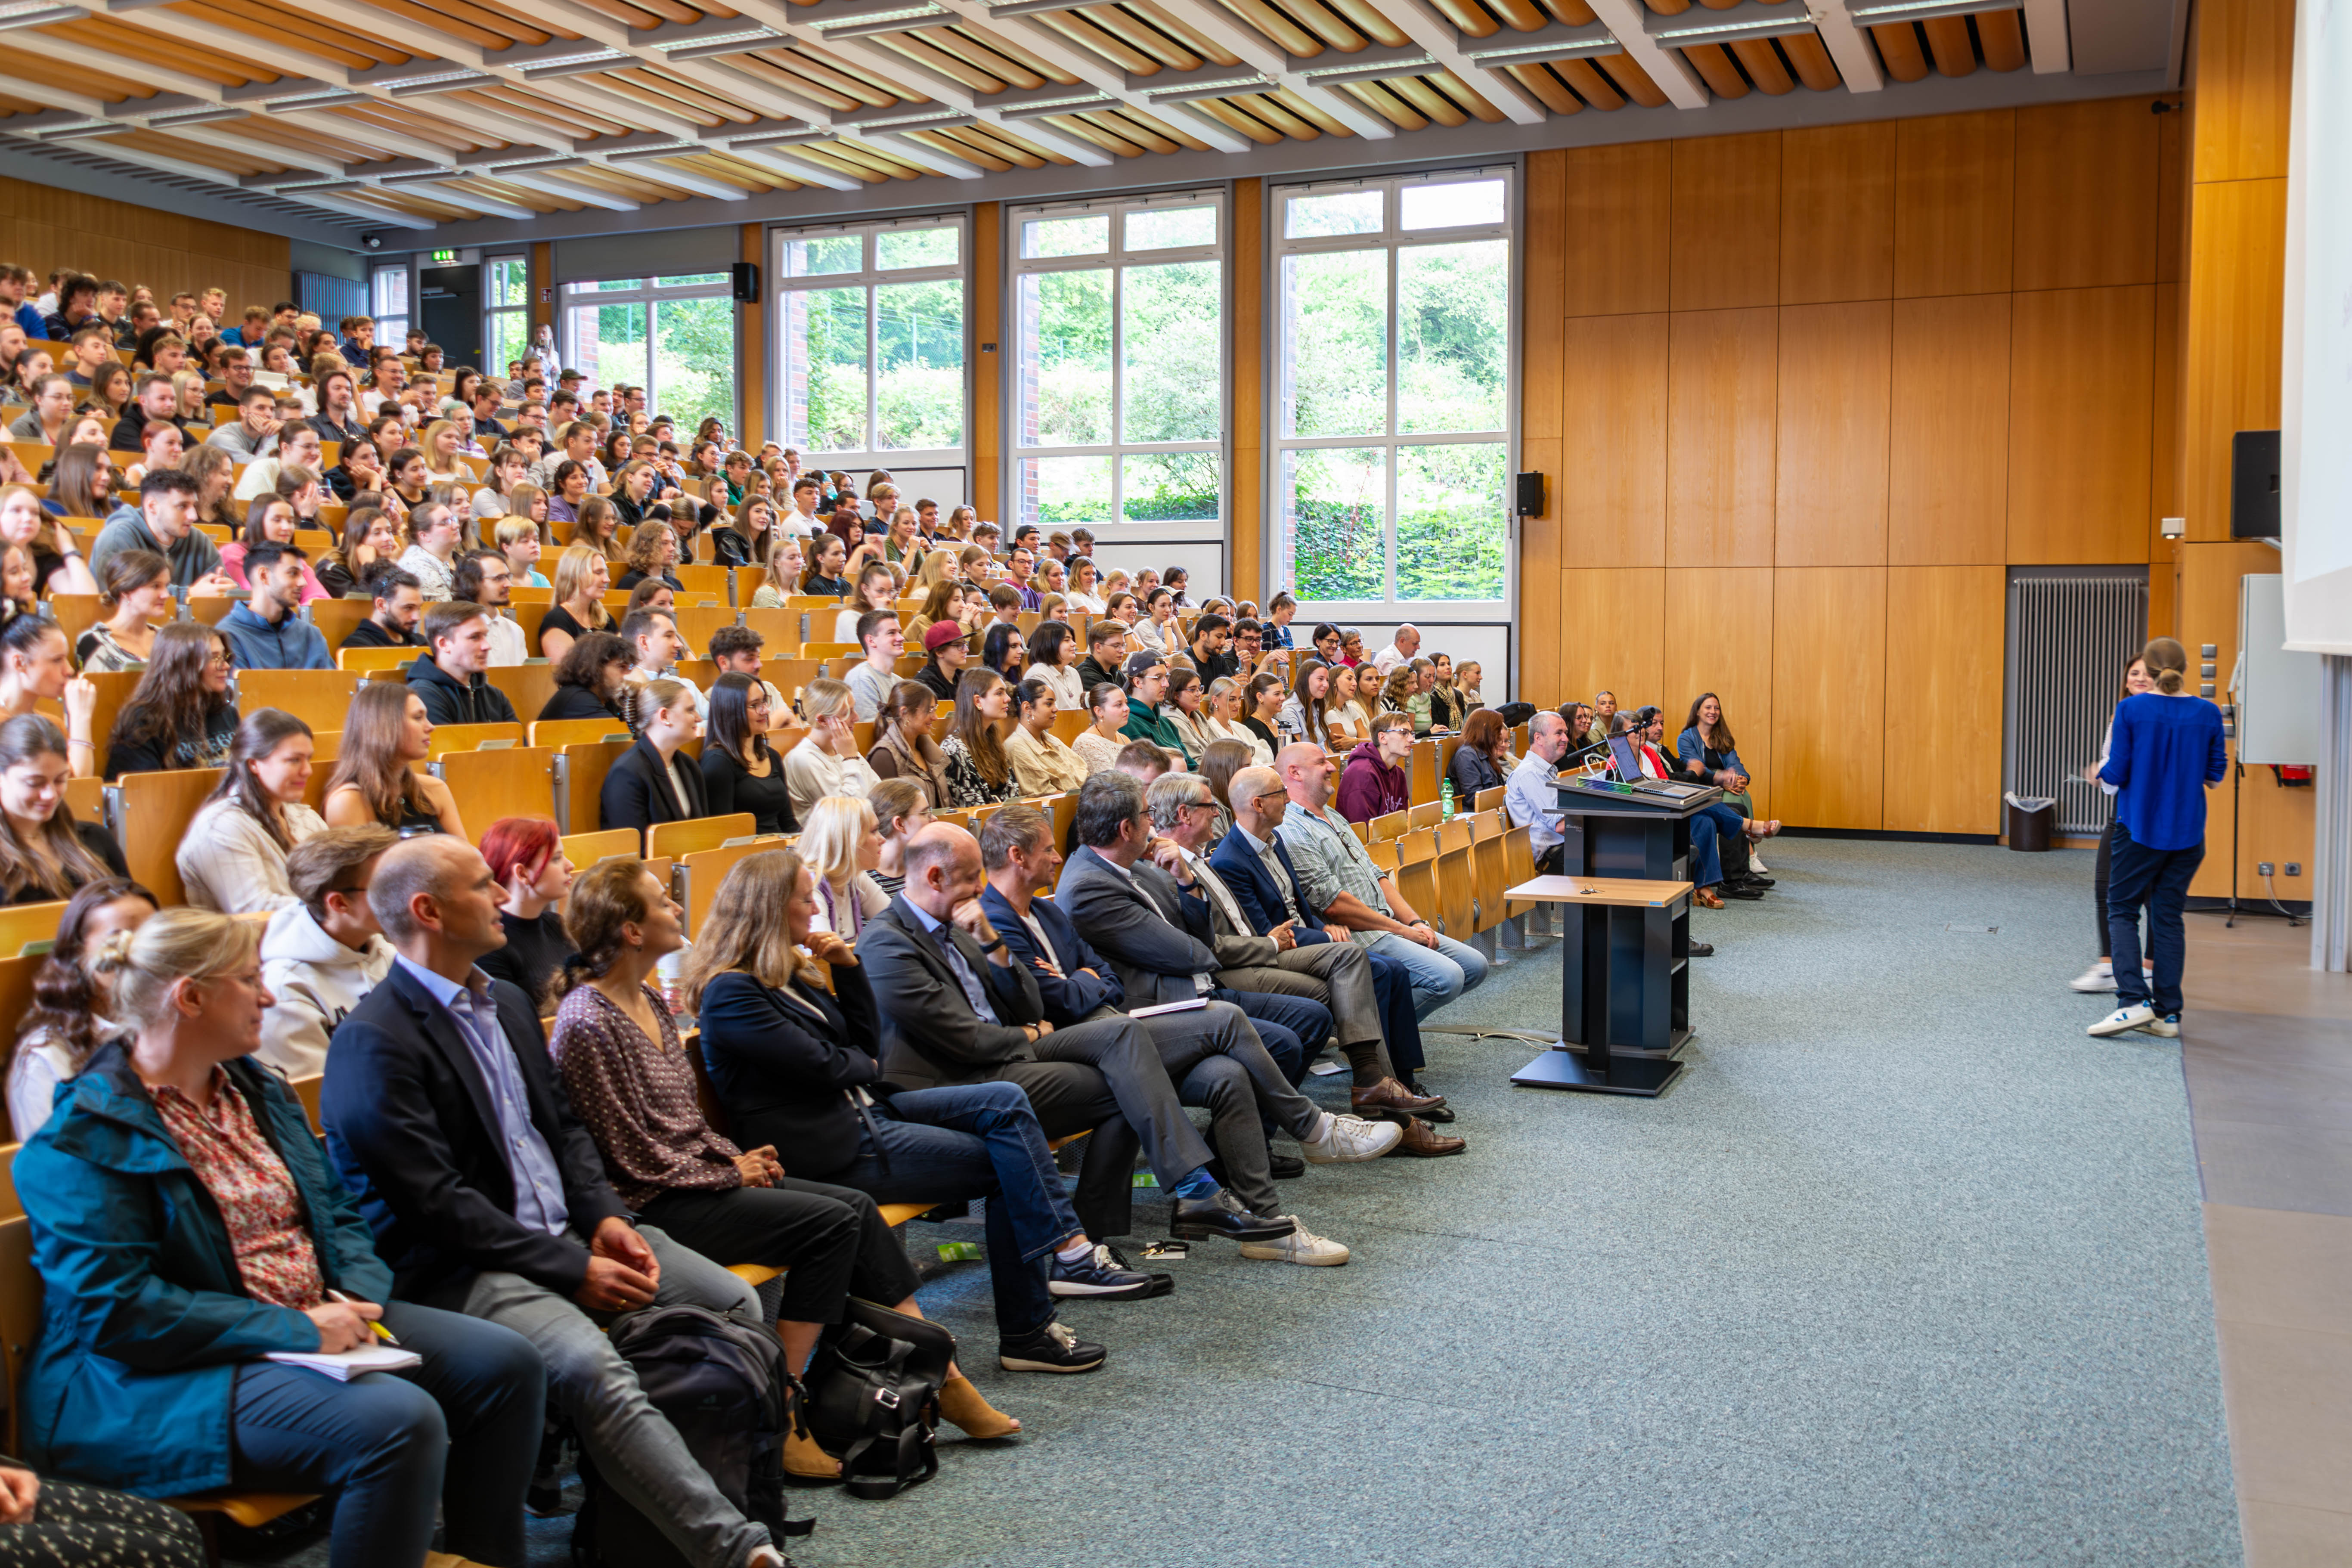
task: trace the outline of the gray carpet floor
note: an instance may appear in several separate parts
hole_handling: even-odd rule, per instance
[[[1518,1041],[1433,1036],[1429,1082],[1452,1099],[1472,1149],[1458,1159],[1313,1169],[1284,1191],[1306,1225],[1356,1249],[1344,1269],[1248,1263],[1221,1246],[1197,1244],[1167,1300],[1073,1307],[1068,1321],[1113,1352],[1103,1372],[1073,1379],[1000,1373],[982,1266],[951,1268],[923,1297],[968,1347],[967,1370],[1029,1433],[1005,1445],[945,1441],[940,1479],[887,1503],[796,1493],[821,1525],[793,1554],[808,1568],[1285,1565],[1981,1564],[2213,1565],[2242,1561],[2179,1057],[2170,1041],[2087,1039],[2100,1004],[2063,989],[2087,960],[2088,853],[1787,839],[1770,856],[1781,885],[1769,900],[1696,917],[1718,955],[1696,962],[1688,1071],[1655,1102],[1514,1089],[1507,1079],[1533,1052]],[[1431,1022],[1542,1028],[1559,1020],[1559,944],[1548,942]],[[564,1521],[533,1527],[539,1563],[563,1563]],[[914,1247],[971,1234],[912,1226]],[[1316,1079],[1326,1103],[1344,1103],[1343,1079]],[[1147,1203],[1138,1223],[1156,1236],[1166,1208]]]

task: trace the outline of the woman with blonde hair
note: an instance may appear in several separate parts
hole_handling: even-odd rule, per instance
[[[804,822],[796,849],[816,875],[815,893],[819,908],[814,923],[817,929],[832,931],[854,944],[866,921],[887,907],[888,900],[870,874],[879,867],[883,838],[875,811],[865,799],[837,796],[819,799]]]
[[[602,553],[610,566],[624,564],[625,557],[618,534],[622,517],[609,498],[591,495],[582,500],[571,537],[573,542],[585,544]]]
[[[434,420],[424,430],[417,449],[423,458],[428,483],[472,483],[473,472],[460,458],[463,437],[456,423],[446,418]]]
[[[508,563],[512,587],[549,588],[551,581],[537,569],[545,547],[542,520],[520,510],[498,520],[492,526],[490,543]],[[527,493],[543,505],[543,497],[527,484],[516,487],[513,496],[519,503]]]
[[[0,487],[0,541],[23,549],[33,573],[35,593],[96,593],[97,584],[69,534],[46,513],[33,488],[20,483]]]
[[[1361,682],[1374,678],[1367,666],[1363,670],[1341,662],[1328,666],[1332,687],[1332,698],[1324,713],[1333,750],[1350,747],[1370,738],[1371,716],[1362,698]]]
[[[575,543],[566,548],[556,564],[552,589],[555,602],[541,619],[539,633],[541,656],[559,663],[577,637],[592,630],[609,629],[611,617],[602,599],[610,587],[610,568],[606,558],[590,543]]]
[[[951,731],[941,747],[952,809],[1000,804],[1018,797],[1018,786],[995,725],[1011,712],[1012,689],[999,673],[983,667],[970,667],[960,675]]]
[[[649,519],[635,528],[625,554],[627,568],[614,586],[630,590],[647,581],[666,584],[675,594],[684,589],[672,570],[678,559],[678,537],[667,521]]]
[[[799,537],[788,534],[779,535],[772,530],[762,538],[761,557],[767,578],[753,593],[751,608],[782,608],[786,597],[799,592],[797,585],[805,568],[805,553]]]
[[[228,1487],[332,1494],[332,1560],[352,1567],[424,1563],[440,1521],[453,1554],[489,1563],[524,1561],[523,1505],[545,1416],[545,1362],[529,1339],[494,1322],[398,1299],[359,1205],[333,1171],[291,1087],[254,1058],[273,995],[260,975],[259,926],[215,912],[175,907],[102,941],[90,963],[131,1038],[101,1046],[17,1161],[18,1184],[48,1292],[45,1328],[22,1382],[26,1452],[35,1464],[131,1491],[168,1495]],[[334,1354],[373,1346],[376,1322],[422,1363],[402,1376],[334,1377],[267,1359],[271,1353]]]
[[[852,594],[835,617],[834,641],[856,645],[856,626],[865,614],[877,610],[896,611],[897,582],[890,567],[879,562],[868,562],[858,573]]]
[[[801,710],[812,732],[785,756],[785,770],[794,817],[803,823],[818,799],[835,795],[865,796],[879,779],[872,766],[865,761],[856,745],[854,696],[845,683],[824,677],[809,682],[801,693]]]
[[[910,584],[910,592],[928,595],[940,583],[955,581],[956,552],[950,549],[934,548],[923,555],[920,564]]]
[[[407,837],[444,832],[461,841],[470,842],[447,784],[438,777],[418,772],[415,765],[426,758],[434,728],[421,699],[398,680],[364,682],[348,710],[339,759],[329,781],[322,815],[329,826],[380,825]]]

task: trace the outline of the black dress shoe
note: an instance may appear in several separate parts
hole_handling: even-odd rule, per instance
[[[1777,885],[1777,879],[1768,876],[1750,874],[1739,879],[1742,882],[1748,885],[1768,889]]]
[[[1000,1342],[999,1363],[1004,1370],[1067,1373],[1090,1373],[1102,1365],[1108,1355],[1103,1346],[1078,1339],[1070,1329],[1058,1321],[1050,1321],[1030,1334]]]
[[[1714,955],[1715,950],[1711,943],[1695,942],[1688,944],[1687,954],[1691,957],[1706,957]]]
[[[1289,1235],[1296,1227],[1294,1220],[1284,1216],[1260,1217],[1250,1213],[1229,1191],[1221,1187],[1213,1198],[1175,1199],[1171,1231],[1179,1238],[1194,1239],[1220,1237],[1237,1241],[1272,1239]]]
[[[1269,1151],[1270,1175],[1276,1180],[1295,1179],[1303,1175],[1306,1169],[1306,1161],[1302,1158]]]
[[[1749,883],[1739,883],[1727,882],[1721,885],[1720,891],[1724,898],[1753,901],[1761,900],[1765,895],[1765,889]]]

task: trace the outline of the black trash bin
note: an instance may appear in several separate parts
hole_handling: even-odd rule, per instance
[[[2022,797],[2012,792],[2005,795],[2005,833],[2010,849],[2021,852],[2047,852],[2052,847],[2056,801],[2053,799]]]

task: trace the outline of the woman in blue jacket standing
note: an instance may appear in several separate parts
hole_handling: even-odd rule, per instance
[[[2107,756],[2098,778],[2116,788],[2116,824],[2108,887],[2109,936],[2117,996],[2117,1010],[2087,1027],[2091,1036],[2108,1037],[2137,1029],[2165,1037],[2178,1037],[2185,944],[2183,916],[2188,888],[2204,855],[2205,790],[2226,774],[2228,758],[2220,710],[2186,689],[2187,654],[2178,640],[2163,637],[2148,642],[2140,658],[2154,689],[2127,698],[2116,709]],[[2154,974],[2145,975],[2140,963],[2138,910],[2146,904]]]
[[[257,928],[227,916],[183,907],[105,940],[90,962],[110,984],[114,1014],[137,1034],[100,1049],[14,1167],[44,1286],[42,1331],[24,1380],[22,1425],[29,1458],[42,1469],[153,1498],[224,1487],[335,1493],[332,1568],[416,1568],[432,1544],[436,1504],[446,1512],[448,1550],[470,1560],[518,1568],[526,1561],[521,1511],[544,1418],[544,1365],[530,1342],[505,1327],[389,1299],[393,1281],[352,1198],[328,1167],[297,1099],[277,1076],[249,1060],[270,995],[258,978]],[[270,1352],[341,1352],[373,1343],[376,1319],[425,1363],[402,1374],[365,1373],[347,1381],[263,1359]]]

